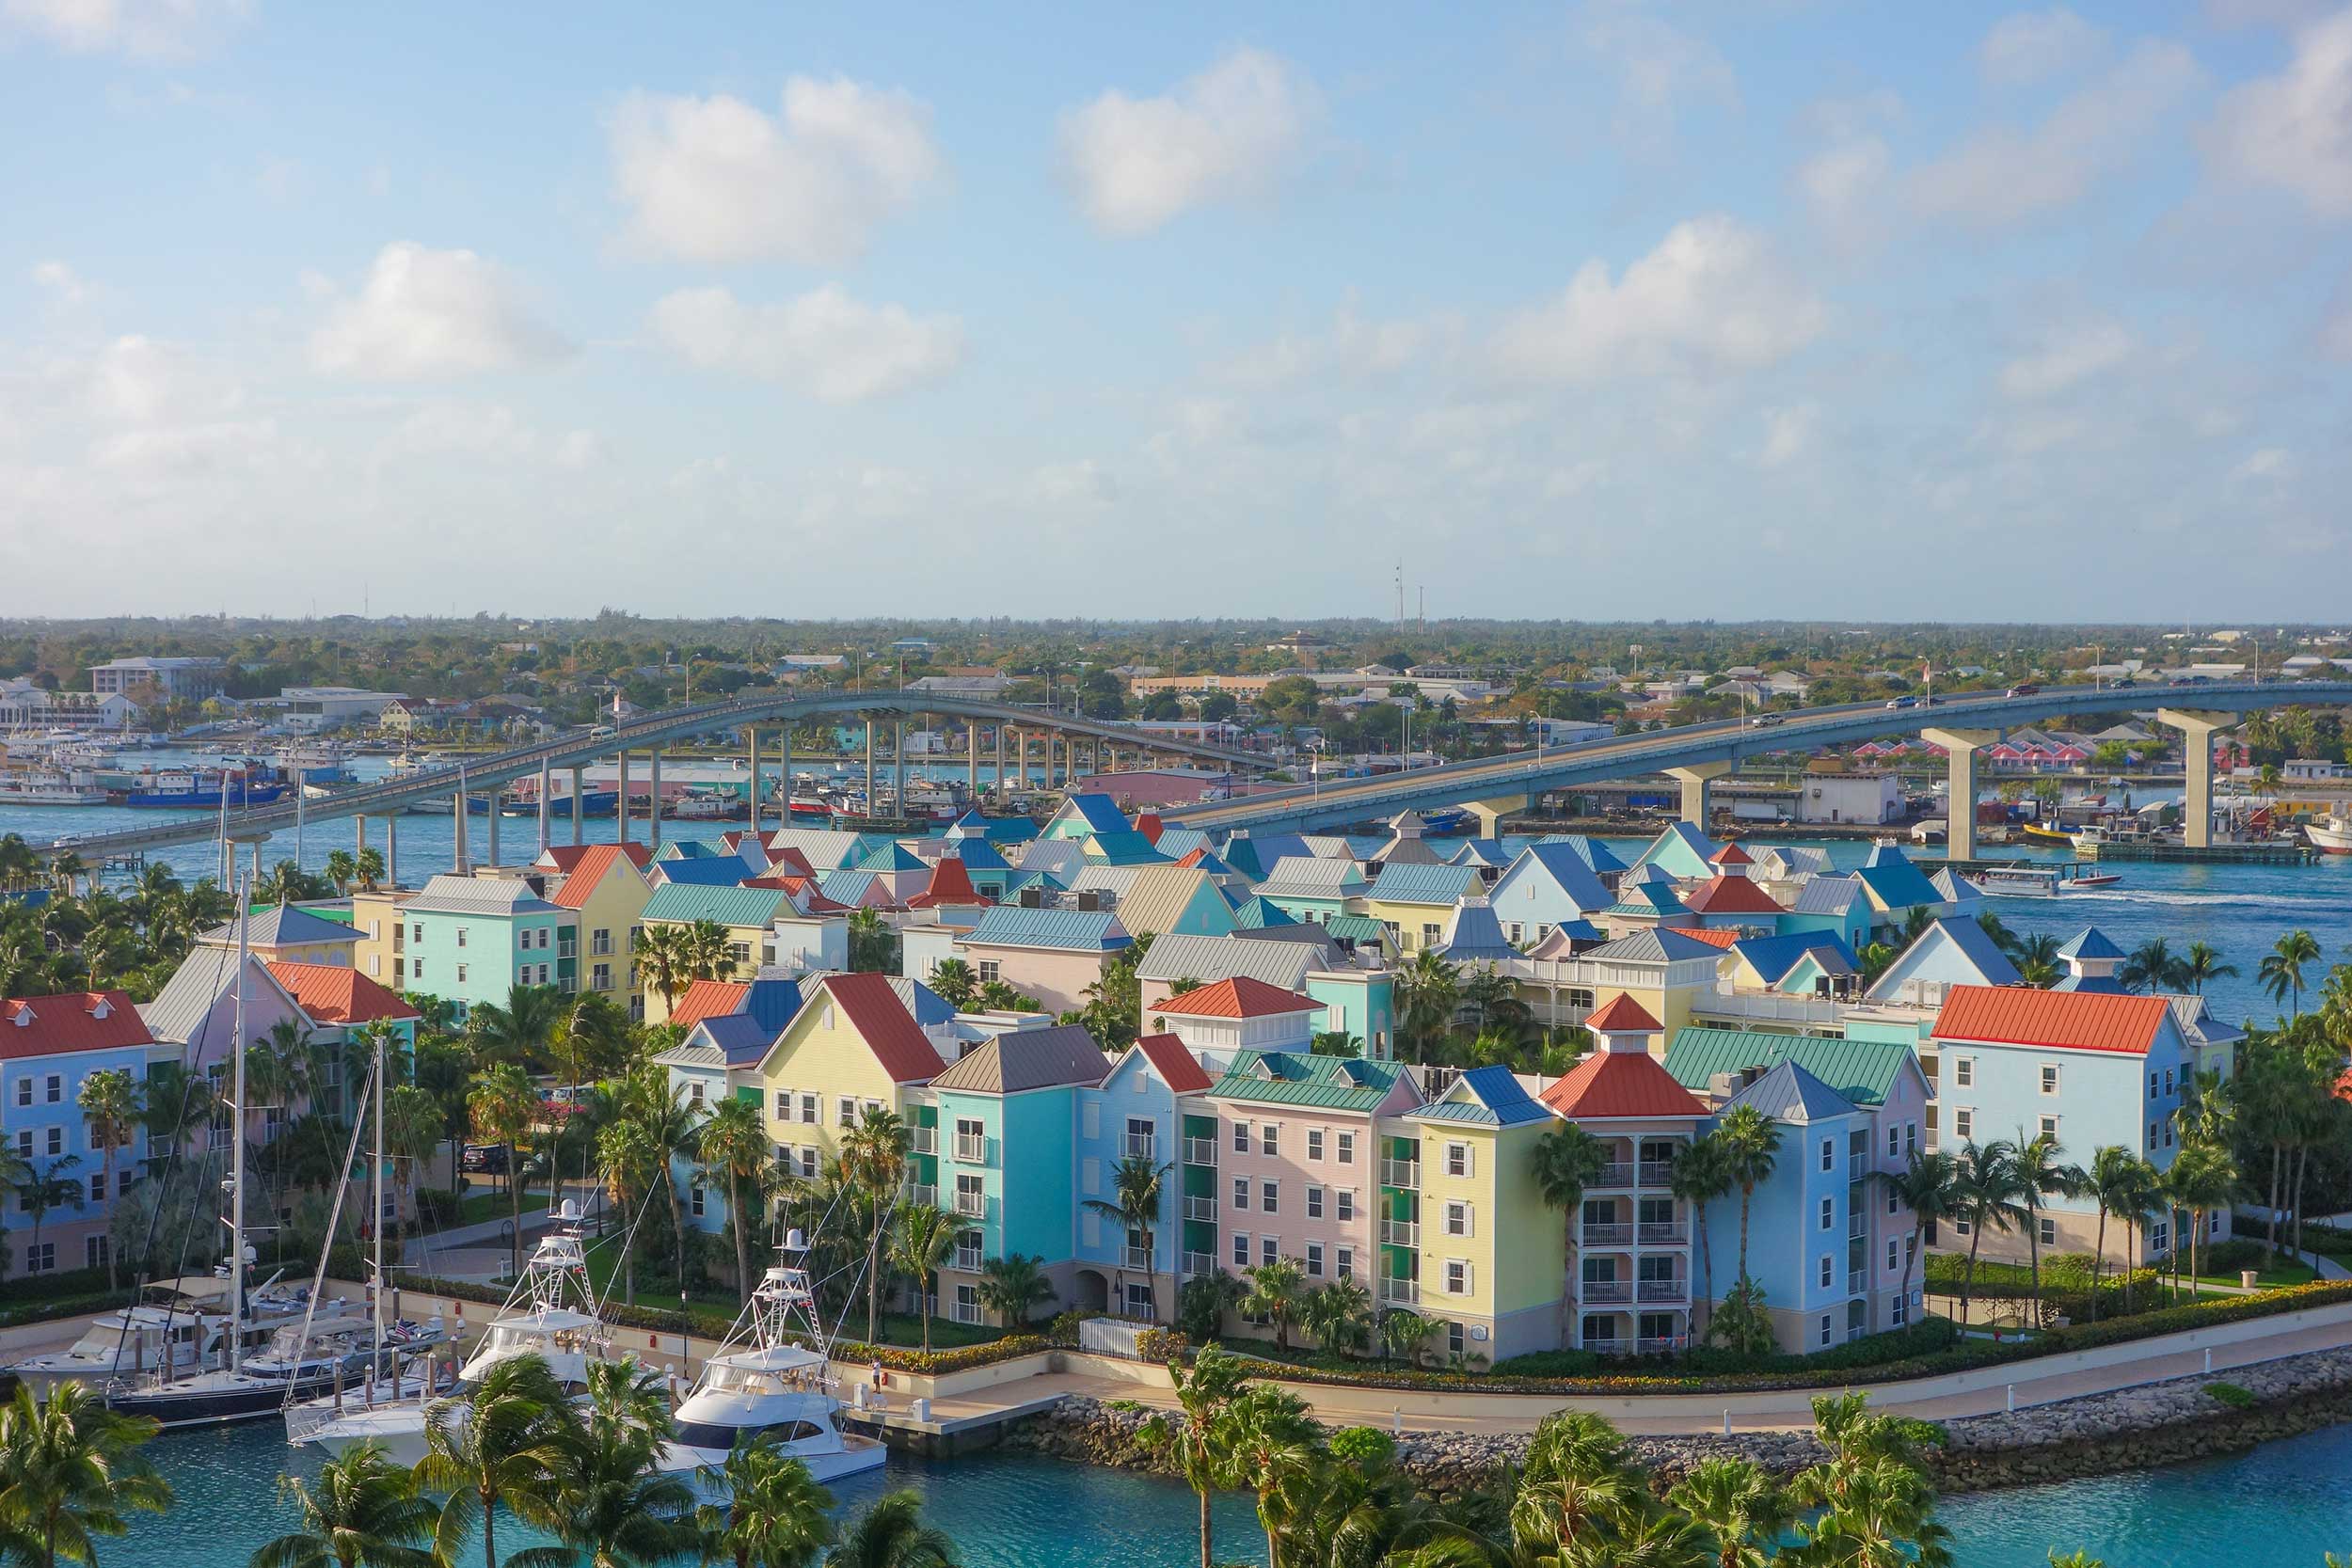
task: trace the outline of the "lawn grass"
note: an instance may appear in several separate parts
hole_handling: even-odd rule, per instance
[[[714,1286],[689,1291],[686,1309],[695,1321],[696,1332],[714,1338],[722,1336],[741,1311],[744,1298],[728,1289]],[[659,1308],[673,1307],[677,1301],[674,1260],[640,1257],[636,1280],[637,1306]],[[609,1245],[591,1240],[587,1254],[587,1270],[599,1300],[624,1301],[626,1292],[613,1282],[621,1262],[617,1238],[608,1235]],[[944,1350],[994,1342],[1009,1331],[992,1325],[970,1325],[933,1316],[930,1338],[932,1350]],[[922,1321],[911,1314],[885,1311],[877,1319],[881,1343],[913,1349],[923,1345]],[[863,1338],[866,1320],[862,1296],[836,1323],[827,1322],[844,1338]]]
[[[483,1191],[469,1191],[462,1200],[457,1225],[469,1225],[511,1217],[513,1203],[501,1186]],[[547,1208],[548,1195],[544,1190],[535,1190],[523,1195],[521,1208],[526,1213]]]
[[[2257,1288],[2267,1289],[2309,1283],[2316,1277],[2314,1271],[2308,1265],[2281,1256],[2268,1268],[2258,1271]],[[2236,1286],[2241,1283],[2235,1271],[2226,1274],[2208,1274],[2196,1276],[2201,1283]]]

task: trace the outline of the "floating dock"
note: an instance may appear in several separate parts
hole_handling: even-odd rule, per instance
[[[2220,843],[2201,847],[2157,842],[2095,844],[2081,851],[2094,861],[2112,862],[2258,864],[2285,866],[2307,863],[2316,858],[2316,851],[2304,845],[2284,841]]]

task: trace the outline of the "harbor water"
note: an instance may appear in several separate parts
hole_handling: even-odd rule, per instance
[[[1959,1568],[2046,1568],[2049,1551],[2085,1550],[2117,1568],[2317,1568],[2326,1551],[2352,1544],[2352,1428],[2336,1428],[2237,1455],[2181,1467],[1947,1499],[1942,1509]],[[1178,1481],[1031,1458],[980,1455],[938,1463],[895,1458],[887,1468],[834,1488],[845,1515],[895,1487],[913,1486],[924,1497],[926,1518],[956,1538],[967,1568],[1181,1568],[1197,1561],[1197,1499]],[[179,1494],[167,1515],[136,1517],[129,1539],[104,1546],[104,1560],[190,1568],[244,1568],[255,1547],[293,1528],[294,1514],[274,1485],[282,1470],[315,1475],[317,1450],[290,1450],[276,1421],[159,1438],[151,1451]],[[1236,1495],[1216,1498],[1215,1545],[1219,1561],[1264,1562],[1263,1545],[1248,1498]],[[502,1555],[539,1540],[511,1524],[499,1531]]]

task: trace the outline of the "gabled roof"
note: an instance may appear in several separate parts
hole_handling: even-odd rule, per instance
[[[215,1005],[234,991],[238,973],[233,952],[224,954],[215,949],[188,955],[153,1000],[137,1007],[153,1040],[196,1045],[198,1033],[206,1027]],[[258,958],[248,958],[246,983],[248,999],[264,992],[274,993],[297,1011],[300,1007]],[[206,1042],[208,1048],[225,1044],[218,1040]]]
[[[818,984],[818,992],[809,998],[813,1005],[821,994],[840,1005],[843,1015],[896,1082],[903,1083],[928,1082],[946,1067],[888,975],[873,973],[827,974]]]
[[[584,847],[587,852],[577,859],[550,900],[561,908],[581,909],[598,886],[603,882],[616,863],[628,864],[643,885],[642,873],[636,873],[634,861],[626,855],[623,847],[614,843]]]
[[[1214,1082],[1206,1070],[1177,1036],[1169,1033],[1140,1036],[1134,1048],[1141,1052],[1152,1067],[1175,1094],[1193,1094],[1206,1092]]]
[[[706,1019],[735,1014],[742,1009],[750,990],[750,983],[715,979],[695,979],[680,993],[671,1009],[669,1022],[689,1029]]]
[[[2123,950],[2093,926],[2083,929],[2057,949],[2057,956],[2063,959],[2122,960],[2129,957]]]
[[[1717,1109],[1719,1113],[1740,1105],[1750,1105],[1772,1120],[1800,1124],[1857,1115],[1858,1107],[1796,1062],[1784,1059]]]
[[[1116,911],[1120,923],[1132,934],[1170,931],[1205,892],[1220,906],[1225,901],[1205,871],[1168,863],[1138,867]]]
[[[1528,957],[1549,960],[1571,957],[1574,944],[1581,942],[1597,947],[1604,942],[1604,933],[1589,920],[1579,919],[1555,925],[1529,949]],[[1694,933],[1677,932],[1686,936]]]
[[[926,889],[908,900],[909,908],[925,909],[946,905],[971,906],[989,903],[973,886],[965,863],[954,857],[946,857],[936,863]]]
[[[1618,901],[1603,913],[1622,917],[1645,918],[1661,918],[1690,911],[1667,882],[1629,883],[1621,886]]]
[[[652,879],[660,886],[731,887],[739,885],[751,875],[751,869],[739,856],[725,855],[670,860],[657,859],[649,869]]]
[[[349,966],[280,961],[266,964],[267,973],[293,996],[304,1014],[316,1022],[345,1024],[414,1020],[421,1015],[394,992]]]
[[[644,923],[668,922],[685,924],[707,919],[726,927],[769,927],[778,914],[793,909],[788,895],[780,890],[739,887],[711,887],[674,884],[655,889],[640,916]]]
[[[1498,868],[1506,866],[1516,858],[1500,838],[1474,838],[1460,841],[1448,860],[1450,863],[1476,865]]]
[[[1613,900],[1596,874],[1572,845],[1538,842],[1524,848],[1498,881],[1498,887],[1508,881],[1515,889],[1521,879],[1535,876],[1546,878],[1582,913],[1606,909]]]
[[[1299,1105],[1368,1114],[1375,1112],[1392,1090],[1402,1069],[1395,1064],[1348,1057],[1318,1056],[1299,1053],[1242,1050],[1209,1092],[1216,1098],[1252,1102]]]
[[[1863,887],[1859,878],[1850,875],[1826,876],[1813,875],[1802,883],[1788,912],[1803,915],[1820,915],[1842,918],[1848,914],[1855,899],[1863,896]]]
[[[84,1051],[127,1049],[153,1043],[154,1036],[127,993],[119,990],[63,993],[0,1001],[0,1058],[14,1059]]]
[[[252,913],[248,918],[247,945],[253,948],[336,943],[355,943],[359,940],[354,926],[326,919],[295,906],[282,904]],[[200,941],[209,945],[234,946],[237,942],[237,923],[232,920],[204,932]]]
[[[655,862],[660,863],[685,860],[714,858],[730,852],[705,841],[674,839],[665,844],[655,853]]]
[[[1596,1034],[1610,1032],[1656,1033],[1662,1027],[1660,1022],[1628,993],[1621,992],[1587,1019],[1584,1027]]]
[[[1287,990],[1296,990],[1314,966],[1319,949],[1310,945],[1278,942],[1238,940],[1229,936],[1173,934],[1157,936],[1137,969],[1138,980],[1166,983],[1187,978],[1212,982],[1241,974]]]
[[[1364,892],[1366,879],[1361,867],[1354,861],[1291,854],[1275,863],[1257,888],[1261,895],[1325,898],[1341,897]]]
[[[1093,833],[1132,832],[1132,824],[1109,795],[1098,792],[1080,792],[1068,795],[1055,814],[1055,818],[1065,822],[1074,817]]]
[[[1227,876],[1235,874],[1232,867],[1216,855],[1204,842],[1188,849],[1178,858],[1175,863],[1181,866],[1196,867],[1214,876]],[[1179,831],[1171,830],[1163,834],[1162,844]]]
[[[930,1084],[932,1090],[990,1094],[1009,1094],[1047,1087],[1100,1084],[1110,1066],[1097,1042],[1084,1027],[1073,1024],[1006,1032],[990,1037],[940,1072]]]
[[[2170,1015],[2170,1005],[2164,997],[2090,992],[2058,992],[2014,987],[1959,986],[1948,991],[1931,1033],[1938,1041],[2011,1044],[2045,1049],[2069,1049],[2143,1054],[2151,1049]]]
[[[1505,1066],[1492,1065],[1463,1072],[1438,1100],[1424,1104],[1409,1114],[1412,1119],[1492,1126],[1513,1126],[1550,1120],[1551,1113],[1529,1093]]]
[[[1159,852],[1145,835],[1131,830],[1096,832],[1084,841],[1085,853],[1089,861],[1107,864],[1141,866],[1165,863],[1171,858]]]
[[[548,912],[557,908],[533,893],[530,885],[519,878],[459,876],[445,874],[433,876],[419,894],[404,905],[404,913],[454,913],[503,916]]]
[[[1745,913],[1778,915],[1786,911],[1762,886],[1743,876],[1716,876],[1693,890],[1684,900],[1685,907],[1693,912],[1708,914]]]
[[[571,873],[592,851],[607,847],[589,845],[549,846],[533,863],[533,866]],[[649,845],[633,840],[622,847],[633,863],[642,870],[651,862],[653,852]]]
[[[1264,897],[1253,895],[1240,900],[1233,908],[1234,924],[1238,929],[1259,929],[1296,925],[1295,918]]]
[[[1749,865],[1754,864],[1754,858],[1736,842],[1725,842],[1710,859],[1716,866]]]
[[[1657,863],[1679,876],[1703,876],[1718,847],[1717,844],[1696,827],[1687,822],[1676,821],[1668,825],[1643,849],[1634,865]]]
[[[1741,929],[1737,927],[1705,928],[1677,928],[1679,934],[1721,949],[1730,949],[1741,939]]]
[[[820,871],[840,869],[865,852],[866,842],[860,833],[844,830],[788,828],[776,829],[768,838],[767,845],[771,854],[787,847],[801,850],[814,869]]]
[[[1626,871],[1626,862],[1605,842],[1591,835],[1577,833],[1546,834],[1534,842],[1540,847],[1557,845],[1567,847],[1597,875]]]
[[[770,1028],[750,1013],[728,1013],[704,1018],[694,1024],[689,1040],[702,1039],[718,1051],[725,1067],[748,1067],[759,1061],[772,1043],[778,1031]]]
[[[1288,1015],[1318,1009],[1322,1005],[1307,995],[1289,990],[1244,975],[1221,979],[1161,1002],[1149,1010],[1155,1016],[1170,1015],[1188,1017],[1240,1019]]]
[[[894,839],[876,846],[854,863],[851,868],[864,871],[888,872],[924,870],[927,863],[904,845]]]
[[[1674,1078],[1695,1092],[1708,1091],[1715,1076],[1795,1061],[1845,1100],[1860,1106],[1883,1103],[1914,1053],[1909,1046],[1895,1042],[1692,1026],[1677,1032],[1668,1043],[1663,1066]]]
[[[1935,890],[1941,902],[1956,904],[1980,904],[1985,896],[1977,885],[1947,866],[1929,873],[1929,881]]]
[[[1703,1118],[1708,1109],[1645,1051],[1595,1051],[1541,1094],[1541,1101],[1558,1115],[1572,1119]]]
[[[1700,958],[1716,958],[1721,950],[1688,932],[1665,927],[1638,931],[1588,950],[1582,957],[1606,960],[1640,962],[1663,962]]]
[[[1821,969],[1832,975],[1854,973],[1859,966],[1841,934],[1825,931],[1803,931],[1773,936],[1744,938],[1733,943],[1731,950],[1768,984],[1777,984],[1809,953],[1820,952]]]
[[[1391,864],[1365,889],[1365,896],[1376,902],[1451,907],[1467,894],[1484,886],[1474,866],[1433,863]]]
[[[1894,854],[1896,858],[1867,864],[1855,873],[1879,903],[1893,911],[1941,902],[1932,885],[1917,867],[1896,853],[1881,847],[1873,850],[1874,857]]]
[[[1030,909],[998,904],[986,910],[963,942],[968,944],[1015,946],[1087,952],[1115,951],[1132,945],[1132,938],[1111,912],[1092,911]]]
[[[957,842],[947,858],[957,860],[968,870],[1010,870],[1010,863],[993,844],[985,839],[977,837]]]
[[[1489,901],[1482,897],[1466,899],[1454,907],[1448,918],[1438,952],[1449,963],[1497,963],[1521,956],[1506,937]]]

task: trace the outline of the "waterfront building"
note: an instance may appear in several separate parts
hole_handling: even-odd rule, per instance
[[[485,1002],[504,1006],[514,986],[551,986],[567,992],[577,989],[578,915],[538,895],[525,878],[438,875],[399,907],[397,917],[405,924],[406,990],[434,994],[453,1003],[461,1018],[473,1006]]]
[[[954,944],[983,984],[1000,979],[1053,1014],[1085,1006],[1088,989],[1099,983],[1114,959],[1133,944],[1131,935],[1113,913],[1100,911],[1036,909],[999,905],[985,910],[973,928]]]
[[[1298,942],[1176,934],[1157,936],[1137,967],[1141,1010],[1147,1022],[1153,1008],[1172,995],[1175,983],[1188,979],[1204,985],[1242,975],[1286,991],[1305,990],[1310,973],[1337,961],[1336,951],[1322,943]]]
[[[418,895],[418,890],[384,886],[373,890],[356,888],[352,895],[354,945],[353,963],[361,971],[398,992],[414,989],[408,983],[406,922],[403,911]]]
[[[1719,986],[1736,993],[1775,993],[1802,997],[1846,997],[1859,977],[1859,962],[1841,936],[1832,932],[1802,932],[1781,935],[1746,937],[1732,943],[1718,968]]]
[[[1565,1216],[1547,1203],[1536,1180],[1536,1146],[1558,1121],[1504,1066],[1488,1066],[1461,1073],[1439,1096],[1383,1128],[1391,1149],[1410,1148],[1418,1182],[1392,1188],[1401,1199],[1380,1216],[1381,1243],[1416,1249],[1420,1311],[1438,1324],[1438,1350],[1487,1364],[1562,1344],[1565,1244]]]
[[[927,989],[880,974],[831,974],[801,987],[803,1004],[759,1056],[755,1076],[779,1162],[811,1179],[839,1149],[840,1140],[868,1108],[893,1110],[908,1123],[914,1146],[909,1180],[915,1188],[939,1188],[935,1107],[915,1093],[946,1068],[940,1050],[954,1037],[945,1015],[928,1030],[910,1003],[911,996],[945,1007]]]
[[[779,888],[717,887],[674,884],[652,889],[637,919],[642,931],[662,927],[689,927],[706,920],[724,929],[728,954],[739,974],[749,974],[771,959],[775,921],[802,913],[788,893]],[[648,1023],[661,1023],[669,1020],[668,1004],[648,979],[644,985],[644,1017]]]
[[[37,1243],[23,1202],[7,1206],[13,1271],[24,1277],[105,1265],[111,1245],[110,1224],[119,1193],[109,1188],[104,1154],[77,1101],[84,1084],[92,1073],[120,1070],[144,1086],[151,1060],[177,1058],[178,1050],[158,1040],[126,992],[118,990],[62,993],[0,1001],[0,1132],[35,1178],[54,1175],[80,1201],[55,1204],[42,1220]],[[150,1152],[146,1130],[135,1121],[115,1158],[113,1178],[126,1186],[135,1181]]]
[[[1833,876],[1812,871],[1796,884],[1794,895],[1775,920],[1775,929],[1782,934],[1831,932],[1840,935],[1852,952],[1858,953],[1869,943],[1877,916],[1859,878],[1851,875]]]
[[[642,869],[622,845],[590,846],[549,895],[549,901],[575,913],[584,972],[584,989],[618,1002],[642,1018],[644,1006],[635,968],[635,951],[644,908],[654,891]]]
[[[1216,1138],[1185,1139],[1183,1117],[1230,1060],[1226,1053],[1191,1051],[1173,1034],[1148,1034],[1119,1057],[1095,1086],[1079,1089],[1076,1197],[1079,1204],[1076,1297],[1079,1306],[1118,1307],[1135,1316],[1146,1291],[1152,1297],[1146,1315],[1168,1322],[1182,1280],[1216,1272],[1219,1263]],[[1159,1217],[1143,1238],[1083,1206],[1089,1200],[1117,1202],[1117,1167],[1128,1158],[1147,1159],[1164,1171]],[[1143,1280],[1134,1277],[1139,1265],[1148,1263]]]
[[[1201,868],[1162,863],[1137,867],[1115,908],[1121,927],[1135,936],[1193,935],[1211,937],[1226,936],[1238,927],[1234,910],[1212,877]]]
[[[1743,936],[1770,936],[1776,932],[1784,909],[1764,887],[1751,878],[1752,857],[1737,844],[1725,844],[1714,857],[1714,874],[1682,895],[1683,906],[1696,919],[1691,924],[1699,929],[1735,931]]]
[[[1322,924],[1345,913],[1366,913],[1358,904],[1365,897],[1369,884],[1361,866],[1353,860],[1305,854],[1287,854],[1272,863],[1256,887],[1256,895],[1278,907],[1298,921]]]
[[[1081,791],[1066,794],[1037,835],[1043,840],[1085,840],[1103,833],[1132,832],[1134,825],[1106,793]]]
[[[164,657],[140,656],[118,658],[91,667],[92,692],[99,696],[119,693],[136,700],[151,695],[167,701],[199,702],[219,693],[226,684],[227,667],[220,657],[205,656]]]
[[[1159,1001],[1144,1013],[1144,1029],[1152,1034],[1174,1033],[1188,1049],[1231,1053],[1246,1048],[1276,1052],[1311,1050],[1312,1037],[1324,1017],[1323,1005],[1309,995],[1284,990],[1244,975],[1217,981]]]

